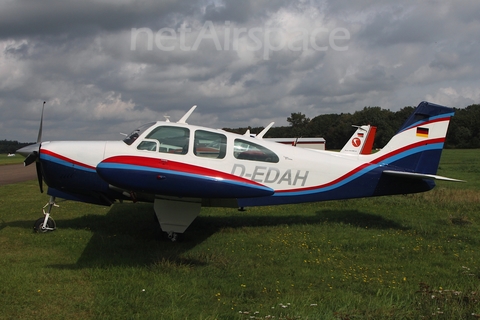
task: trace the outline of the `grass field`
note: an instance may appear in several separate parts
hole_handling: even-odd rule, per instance
[[[71,202],[60,202],[53,212],[59,230],[47,234],[33,234],[32,223],[41,216],[41,209],[49,197],[39,193],[36,181],[0,187],[0,279],[1,319],[63,318],[92,319],[419,319],[480,319],[480,150],[445,150],[438,174],[467,180],[467,183],[440,183],[433,191],[422,194],[271,207],[250,208],[245,212],[228,209],[205,209],[187,231],[184,242],[173,243],[156,240],[157,233],[150,204],[117,204],[109,208]]]
[[[6,154],[0,154],[0,165],[16,164],[21,163],[23,162],[25,158],[24,157],[20,155],[15,155],[17,156],[10,157]]]

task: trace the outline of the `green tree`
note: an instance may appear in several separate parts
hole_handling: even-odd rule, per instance
[[[461,109],[457,108],[454,108],[455,112],[455,116],[451,120],[447,137],[446,145],[451,148],[480,148],[480,105],[474,104]]]
[[[291,127],[291,134],[295,137],[299,137],[306,136],[310,133],[308,133],[308,128],[307,127],[310,121],[310,119],[306,117],[307,116],[299,112],[297,113],[291,113],[291,116],[287,118],[287,122],[289,122]]]
[[[351,125],[361,125],[370,124],[377,127],[377,132],[374,143],[374,148],[379,148],[384,147],[410,115],[415,108],[411,106],[407,106],[395,112],[377,106],[375,107],[365,107],[361,110],[355,112],[353,115],[349,113],[319,115],[311,120],[301,113],[293,113],[287,119],[290,125],[287,127],[275,127],[270,129],[266,137],[288,138],[303,137],[322,137],[326,139],[326,144],[328,149],[338,149],[342,148],[354,131]],[[445,146],[451,148],[480,148],[480,104],[475,104],[462,108],[454,108],[456,114],[451,120]],[[234,131],[243,134],[247,128],[228,130],[226,131]],[[256,133],[260,132],[262,128],[250,128],[252,133]]]
[[[287,122],[289,122],[291,126],[295,128],[298,127],[303,127],[307,125],[310,121],[310,119],[306,117],[307,116],[299,112],[297,113],[291,113],[291,116],[287,118]]]

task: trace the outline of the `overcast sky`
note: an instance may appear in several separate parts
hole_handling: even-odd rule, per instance
[[[142,123],[164,119],[165,114],[175,122],[193,105],[199,105],[188,123],[218,128],[227,127],[265,126],[273,120],[276,126],[288,125],[286,119],[293,112],[301,112],[311,118],[328,113],[354,112],[366,106],[378,106],[395,111],[407,105],[416,105],[423,100],[460,108],[480,101],[480,0],[401,0],[393,1],[357,0],[294,1],[282,0],[111,0],[99,1],[33,0],[0,0],[0,140],[36,141],[42,104],[46,100],[43,133],[44,140],[61,140],[122,139],[120,132],[129,132]]]

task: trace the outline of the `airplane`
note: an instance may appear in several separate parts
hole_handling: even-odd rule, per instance
[[[340,151],[342,153],[347,153],[352,155],[365,154],[371,154],[373,146],[375,136],[377,127],[370,125],[356,126],[352,126],[358,128]]]
[[[340,152],[352,155],[365,154],[370,154],[372,151],[376,131],[376,127],[369,125],[358,126],[354,125],[352,127],[358,128],[340,151]],[[299,138],[267,138],[267,140],[303,148],[324,150],[325,140],[320,138],[297,137]],[[250,130],[247,130],[246,135],[250,134]],[[261,134],[266,130],[270,127],[266,127]]]
[[[378,152],[371,154],[340,152],[299,148],[262,139],[266,131],[253,137],[248,132],[244,135],[188,124],[187,120],[197,106],[193,106],[178,122],[162,121],[151,122],[137,128],[121,141],[42,141],[43,106],[37,143],[16,151],[25,157],[25,166],[35,162],[40,190],[43,193],[43,180],[48,186],[49,201],[43,208],[44,216],[35,221],[34,230],[38,232],[55,231],[56,225],[50,214],[57,198],[109,206],[118,201],[151,202],[162,231],[172,241],[177,241],[199,214],[203,206],[242,208],[254,206],[264,206],[424,192],[434,188],[435,180],[462,181],[436,175],[450,119],[454,114],[453,109],[424,101],[420,103],[392,139]]]

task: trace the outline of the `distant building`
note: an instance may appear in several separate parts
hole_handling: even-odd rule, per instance
[[[313,149],[320,150],[325,150],[326,140],[323,138],[314,138],[303,137],[299,138],[265,138],[264,140],[274,141],[275,142],[294,146],[296,145],[297,147]]]

